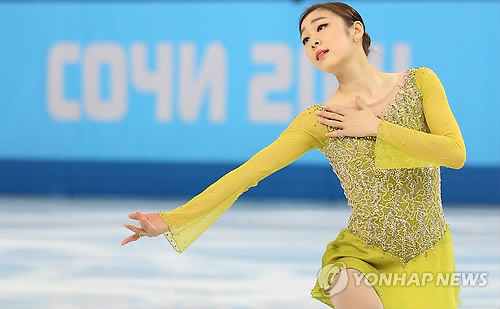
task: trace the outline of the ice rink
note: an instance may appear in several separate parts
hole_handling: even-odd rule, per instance
[[[122,247],[119,242],[132,233],[122,225],[134,221],[127,218],[127,214],[137,209],[143,212],[167,211],[180,205],[185,201],[170,201],[91,199],[8,198],[0,198],[0,209],[4,219],[0,227],[0,308],[114,308],[118,309],[137,308],[233,308],[329,308],[309,295],[321,266],[321,258],[327,243],[333,239],[346,224],[350,213],[347,204],[342,203],[241,200],[234,204],[212,227],[181,254],[177,253],[163,236],[142,239]],[[461,298],[464,304],[459,308],[500,308],[500,209],[478,205],[444,205],[445,216],[451,228],[456,262],[456,272],[487,272],[487,286],[462,287]]]

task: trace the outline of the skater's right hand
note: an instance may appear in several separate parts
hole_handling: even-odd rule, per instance
[[[144,213],[144,214],[137,210],[136,212],[128,215],[129,218],[139,221],[140,227],[125,223],[124,226],[136,234],[130,236],[123,240],[121,244],[122,246],[132,241],[135,241],[144,236],[155,237],[168,231],[168,226],[167,224],[158,213]]]

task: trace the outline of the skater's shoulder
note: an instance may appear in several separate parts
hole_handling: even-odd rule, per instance
[[[300,130],[310,135],[323,145],[326,141],[327,137],[325,135],[328,131],[327,126],[321,124],[318,120],[319,116],[315,112],[323,110],[323,104],[318,104],[307,108],[301,111],[294,119],[290,124],[289,129]]]

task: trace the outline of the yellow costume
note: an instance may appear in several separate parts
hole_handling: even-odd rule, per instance
[[[180,254],[226,211],[238,197],[265,177],[293,162],[309,150],[318,149],[326,156],[339,179],[352,212],[347,227],[341,230],[336,239],[328,243],[322,259],[322,271],[311,293],[313,297],[334,308],[327,295],[327,289],[335,274],[342,268],[354,268],[364,273],[382,300],[385,309],[398,308],[456,308],[462,304],[459,295],[460,287],[453,279],[455,268],[451,234],[449,226],[445,220],[441,202],[440,165],[459,170],[465,163],[465,145],[458,125],[448,104],[444,88],[436,74],[429,67],[410,68],[402,74],[404,78],[379,117],[381,121],[377,129],[377,136],[355,137],[326,137],[325,133],[339,129],[319,124],[315,112],[323,108],[319,104],[301,112],[274,142],[256,154],[246,162],[221,178],[187,203],[169,212],[158,212],[170,227],[164,236]]]

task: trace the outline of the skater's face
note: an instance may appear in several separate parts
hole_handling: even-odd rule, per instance
[[[331,72],[335,71],[335,67],[344,60],[352,55],[356,47],[355,41],[353,41],[354,34],[359,30],[358,22],[353,24],[350,28],[346,26],[342,18],[334,13],[328,10],[320,8],[313,11],[305,17],[301,25],[301,39],[304,46],[307,57],[320,71],[327,72]],[[359,37],[357,42],[362,41]]]

